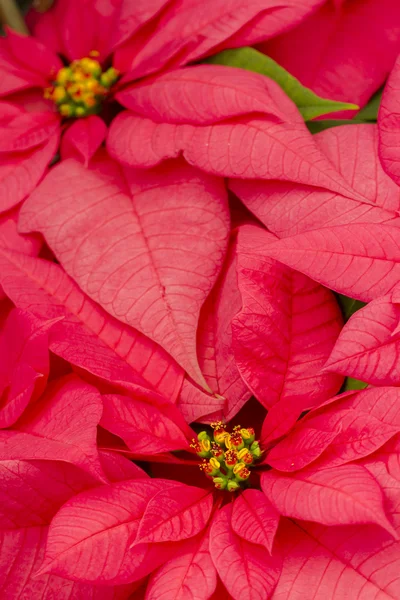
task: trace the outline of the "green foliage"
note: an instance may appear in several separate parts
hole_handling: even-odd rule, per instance
[[[351,391],[354,390],[360,390],[365,388],[369,385],[368,384],[359,380],[349,377],[347,377],[342,387],[341,392]]]
[[[218,54],[207,59],[208,63],[228,66],[240,68],[262,74],[274,80],[285,92],[297,106],[306,121],[322,115],[345,110],[357,110],[359,107],[353,104],[338,102],[319,97],[309,89],[305,87],[294,77],[272,59],[260,52],[250,47],[245,47],[231,50],[226,50]]]
[[[377,120],[380,105],[382,97],[383,88],[375,93],[370,100],[366,106],[359,112],[357,116],[357,120],[360,120],[368,122],[376,122]]]
[[[336,294],[345,322],[347,322],[352,315],[357,311],[366,305],[365,303],[346,296],[338,293]]]

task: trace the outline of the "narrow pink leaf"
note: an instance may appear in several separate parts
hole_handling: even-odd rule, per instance
[[[255,489],[247,489],[240,494],[233,504],[231,523],[233,531],[239,536],[249,542],[263,546],[272,554],[272,549],[273,543],[279,522],[279,514],[263,493]]]
[[[322,284],[345,295],[367,302],[387,293],[398,283],[400,272],[400,232],[397,228],[383,224],[354,224],[323,228],[284,239],[268,246],[268,254],[273,258],[301,272]]]
[[[251,393],[241,377],[233,356],[232,321],[241,308],[242,302],[237,280],[237,260],[234,245],[228,253],[223,270],[217,283],[202,308],[197,335],[197,348],[200,366],[208,385],[215,394],[222,396],[225,400],[221,417],[228,421],[235,416],[250,397]],[[212,412],[211,405],[207,413]]]
[[[8,600],[21,600],[26,597],[36,600],[94,600],[128,600],[136,587],[136,583],[122,586],[99,586],[76,582],[53,575],[42,575],[38,577],[36,573],[43,559],[47,529],[46,527],[31,527],[16,531],[2,532],[0,544],[0,562],[2,566],[0,578],[0,595]]]
[[[0,432],[1,447],[0,456],[2,460],[13,460],[17,459],[32,460],[60,460],[74,464],[103,482],[105,478],[99,460],[96,444],[97,427],[102,413],[102,404],[101,397],[95,388],[85,383],[76,376],[71,376],[53,384],[39,402],[27,411],[14,429]]]
[[[179,411],[173,407],[169,408],[175,412],[170,414],[137,398],[131,398],[114,394],[103,396],[104,402],[103,414],[100,423],[103,428],[122,438],[133,453],[148,455],[185,449],[189,449],[189,443],[183,431],[178,425]],[[173,418],[176,411],[176,422]]]
[[[210,517],[213,505],[213,498],[209,490],[178,484],[168,489],[163,489],[149,500],[140,523],[136,538],[134,542],[134,547],[145,542],[170,542],[182,540],[195,536],[204,529]]]
[[[66,503],[52,520],[47,541],[44,561],[39,574],[50,571],[55,574],[85,582],[96,582],[100,584],[121,584],[138,579],[147,573],[140,571],[147,564],[148,572],[155,568],[157,553],[153,553],[146,544],[141,544],[130,550],[130,544],[138,529],[140,520],[149,501],[160,489],[166,490],[176,483],[160,480],[136,479],[132,481],[121,482],[97,488],[77,495]]]
[[[219,510],[213,521],[210,536],[210,550],[213,562],[224,585],[234,600],[249,600],[269,598],[273,591],[279,578],[281,567],[280,560],[270,556],[269,552],[262,547],[251,543],[243,539],[234,533],[231,525],[232,505],[230,504]]]
[[[197,363],[196,350],[196,330],[200,309],[219,273],[226,248],[229,223],[229,215],[225,190],[222,182],[201,173],[179,162],[147,173],[128,171],[118,179],[111,180],[86,170],[79,163],[66,161],[53,170],[25,204],[21,213],[21,230],[40,230],[64,267],[88,295],[119,320],[135,327],[162,346],[202,385],[206,385]],[[55,181],[57,181],[57,202],[53,201]]]
[[[242,377],[259,401],[268,409],[279,401],[287,400],[297,404],[300,411],[320,403],[338,390],[342,380],[336,377],[330,378],[320,372],[333,347],[342,323],[339,307],[331,292],[299,273],[291,270],[269,258],[269,248],[276,246],[273,235],[256,226],[246,225],[239,230],[237,255],[238,283],[242,298],[242,309],[232,322],[234,355],[237,365]]]
[[[81,491],[97,485],[98,481],[74,466],[67,463],[36,460],[32,461],[6,460],[0,460],[0,529],[4,530],[49,524],[52,518],[59,508],[70,498]]]
[[[328,525],[342,525],[368,523],[373,523],[381,526],[396,538],[397,535],[384,512],[383,503],[383,497],[380,487],[368,471],[360,465],[352,464],[318,471],[312,468],[306,469],[293,475],[270,471],[262,474],[261,483],[263,492],[281,514],[293,518],[316,522]]]
[[[212,561],[209,550],[209,532],[187,541],[175,557],[167,562],[152,575],[148,583],[146,596],[147,600],[202,600],[208,600],[216,588],[217,582],[216,570]]]
[[[388,175],[400,186],[400,170],[399,166],[400,158],[398,143],[400,128],[400,105],[398,95],[398,91],[400,88],[400,55],[396,61],[385,87],[380,108],[378,117],[379,137],[379,153],[383,167]]]
[[[229,184],[231,189],[260,220],[274,233],[279,237],[287,237],[310,230],[352,223],[384,223],[398,227],[400,222],[397,212],[400,205],[400,190],[384,172],[380,164],[378,153],[377,129],[374,124],[335,127],[317,134],[314,139],[343,177],[365,200],[351,199],[342,195],[308,186],[272,181],[263,181],[231,180]]]
[[[266,456],[265,461],[267,464],[280,471],[296,471],[303,468],[318,458],[330,445],[338,435],[339,429],[331,431],[325,431],[310,427],[300,426],[275,446]]]
[[[61,156],[63,160],[73,158],[81,162],[87,167],[89,162],[104,140],[107,132],[107,127],[104,121],[95,114],[84,119],[78,119],[68,128],[62,139],[61,148]]]
[[[0,281],[7,295],[17,307],[27,310],[45,320],[57,317],[64,318],[52,327],[49,343],[51,351],[73,364],[109,381],[125,384],[137,384],[156,389],[172,401],[176,399],[182,383],[183,372],[169,356],[156,344],[138,332],[114,319],[86,296],[58,265],[47,261],[28,257],[0,248]]]
[[[49,370],[48,333],[57,320],[43,321],[29,313],[15,309],[9,313],[0,335],[0,393],[1,397],[0,418],[0,428],[11,427],[21,415],[31,400],[36,400],[45,389]]]
[[[326,370],[347,375],[374,385],[397,385],[400,381],[400,343],[398,333],[398,325],[400,321],[400,306],[393,298],[393,294],[389,294],[373,301],[359,311],[355,313],[345,325],[340,334],[325,366]]]

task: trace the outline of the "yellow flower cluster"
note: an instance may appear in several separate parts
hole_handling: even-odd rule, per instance
[[[111,86],[115,84],[119,76],[119,72],[112,67],[103,72],[101,65],[94,57],[97,53],[92,51],[91,56],[73,61],[69,66],[61,68],[58,72],[51,86],[44,90],[44,97],[52,101],[56,104],[61,115],[65,117],[84,117],[89,115],[98,113],[104,98],[109,94]]]
[[[221,421],[211,424],[213,431],[213,439],[205,430],[199,433],[197,439],[193,439],[191,447],[203,461],[199,466],[204,473],[213,480],[214,484],[217,489],[233,492],[241,488],[251,475],[250,467],[261,457],[262,452],[258,441],[255,441],[255,434],[253,428],[242,428],[236,425],[230,434]]]

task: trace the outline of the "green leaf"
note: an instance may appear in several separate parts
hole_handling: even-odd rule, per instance
[[[239,49],[226,50],[214,56],[207,58],[206,62],[210,64],[216,64],[240,68],[262,74],[274,80],[285,92],[297,106],[306,121],[322,115],[345,110],[358,110],[358,105],[329,100],[318,96],[309,89],[305,87],[293,76],[271,58],[252,48],[248,47],[238,48]]]
[[[383,92],[383,88],[375,93],[370,100],[366,106],[358,113],[357,118],[368,122],[376,122],[382,97]]]
[[[366,303],[354,299],[338,293],[336,295],[343,314],[344,320],[347,322],[352,315],[360,309],[366,305]]]
[[[341,393],[344,392],[354,390],[360,390],[365,388],[369,385],[368,384],[359,380],[349,377],[347,377],[341,389]]]
[[[335,120],[329,119],[318,121],[309,121],[307,124],[308,130],[313,134],[318,133],[327,129],[334,127],[345,125],[354,125],[362,123],[366,121],[355,118],[356,119],[349,120],[343,119],[339,120]]]

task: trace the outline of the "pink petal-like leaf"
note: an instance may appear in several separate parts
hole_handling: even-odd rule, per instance
[[[77,495],[66,503],[52,520],[47,541],[45,557],[40,572],[51,572],[75,580],[108,584],[120,584],[136,580],[146,574],[144,566],[147,565],[147,573],[158,566],[156,559],[160,552],[153,552],[147,544],[141,544],[130,550],[131,539],[135,537],[141,517],[150,499],[161,489],[167,490],[169,486],[175,486],[175,483],[161,480],[136,479],[132,481],[121,482],[99,487]]]
[[[104,121],[95,114],[84,119],[78,119],[68,128],[62,139],[61,146],[61,156],[63,160],[73,158],[81,162],[87,167],[89,162],[104,140],[107,132],[107,127]]]
[[[322,284],[347,296],[367,302],[387,293],[398,283],[400,276],[400,229],[384,224],[365,224],[354,224],[323,228],[280,240],[268,246],[268,254],[277,260],[301,272]]]
[[[354,189],[349,186],[319,148],[302,121],[291,119],[289,114],[283,122],[279,115],[255,118],[252,114],[210,125],[196,126],[186,124],[158,123],[129,112],[123,112],[115,118],[110,128],[107,143],[108,151],[121,163],[135,167],[150,167],[158,164],[164,159],[178,156],[181,152],[189,163],[207,172],[224,177],[258,179],[274,179],[321,187],[360,200],[364,200]],[[281,91],[285,104],[288,100],[283,91]],[[227,88],[228,97],[235,96]],[[268,148],[267,155],[264,148]]]
[[[122,438],[132,453],[148,455],[179,450],[188,449],[188,441],[182,429],[178,426],[180,415],[178,410],[173,406],[168,407],[172,414],[168,414],[168,408],[164,412],[161,407],[156,407],[141,400],[137,397],[131,398],[114,394],[103,396],[103,414],[100,423],[102,427]]]
[[[120,320],[135,327],[162,346],[201,384],[206,385],[198,365],[196,355],[196,330],[200,309],[219,273],[227,244],[229,217],[226,195],[223,183],[180,163],[145,173],[129,171],[114,180],[86,170],[75,161],[66,161],[54,169],[23,207],[20,221],[23,230],[40,230],[66,270],[89,296]]]
[[[400,55],[399,55],[384,89],[378,117],[379,137],[379,153],[383,167],[388,175],[400,186],[400,155],[398,142],[400,133],[400,104],[399,100],[400,78]]]
[[[280,442],[270,451],[265,459],[267,464],[280,471],[295,471],[303,468],[318,458],[329,446],[337,436],[339,430],[326,431],[310,427],[302,427],[300,426]]]
[[[232,320],[241,309],[242,301],[237,280],[237,260],[234,247],[229,250],[223,271],[217,284],[203,306],[200,316],[197,338],[197,345],[200,367],[208,384],[212,391],[225,399],[225,404],[223,408],[223,417],[227,422],[238,412],[250,397],[251,393],[242,379],[240,375],[233,356],[232,339]],[[211,405],[207,413],[212,412]]]
[[[297,402],[296,398],[288,400],[282,399],[269,409],[262,426],[261,435],[261,441],[264,447],[268,447],[270,443],[282,437],[294,427],[302,411],[301,407]]]
[[[17,251],[30,256],[37,256],[42,246],[42,240],[40,236],[36,234],[31,234],[27,235],[18,233],[17,226],[19,214],[19,208],[15,208],[0,215],[0,245],[11,250]]]
[[[14,429],[0,432],[0,459],[5,460],[23,459],[28,460],[61,460],[78,466],[102,482],[105,478],[99,460],[96,444],[96,429],[102,413],[102,404],[101,397],[97,390],[74,376],[70,376],[53,384],[42,398],[31,409],[27,411]]]
[[[282,474],[273,470],[262,474],[261,479],[262,490],[280,513],[285,516],[330,525],[339,525],[369,523],[380,525],[395,537],[398,537],[384,511],[382,491],[377,482],[363,466],[352,464],[318,471],[312,468],[306,469],[295,474]]]
[[[303,119],[295,106],[274,81],[259,74],[244,70],[215,65],[198,65],[165,73],[126,88],[117,95],[118,101],[133,112],[156,122],[179,123],[197,125],[206,125],[219,122],[225,119],[256,113],[264,114],[279,121],[290,120],[296,123],[302,123]],[[196,104],[193,103],[193,97],[197,98]]]
[[[400,544],[384,530],[372,525],[366,526],[329,527],[312,523],[297,523],[282,519],[282,524],[277,535],[277,543],[284,556],[283,570],[274,595],[274,600],[292,600],[296,597],[302,598],[310,593],[310,584],[315,600],[326,600],[326,598],[349,598],[356,600],[396,599],[400,592]],[[397,488],[389,511],[398,531],[399,527],[399,496]],[[387,489],[388,482],[383,485],[385,494],[393,495],[391,490]],[[382,477],[378,478],[381,486],[383,483]]]
[[[208,600],[216,588],[217,580],[216,571],[209,552],[209,533],[207,532],[187,541],[175,557],[163,565],[151,576],[147,589],[146,600],[152,600],[204,600]]]
[[[7,152],[12,153],[19,152],[23,152],[38,146],[56,135],[59,129],[59,119],[56,113],[48,112],[25,112],[17,115],[12,119],[7,122],[0,125],[0,152]]]
[[[400,37],[398,26],[400,15],[400,8],[398,3],[391,0],[364,0],[354,3],[341,0],[334,0],[330,2],[324,2],[321,7],[291,31],[260,46],[267,55],[272,57],[305,85],[321,96],[337,100],[347,100],[363,106],[385,81],[399,49]],[[374,52],[377,47],[380,52]]]
[[[341,327],[341,317],[339,307],[331,292],[296,271],[290,270],[269,258],[269,246],[275,247],[274,236],[257,226],[245,225],[239,230],[237,255],[238,283],[243,305],[242,309],[232,322],[233,345],[236,362],[241,375],[258,400],[268,408],[280,401],[288,400],[297,405],[299,412],[323,401],[339,389],[342,380],[338,378],[328,378],[320,372],[332,349]]]
[[[272,593],[279,578],[281,568],[280,559],[271,557],[268,551],[261,546],[249,542],[236,535],[231,526],[232,503],[221,509],[214,518],[210,535],[210,551],[215,566],[224,585],[234,600],[251,600],[269,598]]]
[[[104,472],[109,480],[113,482],[123,481],[129,479],[145,478],[149,476],[137,465],[120,454],[102,450],[99,451],[100,461]]]
[[[153,342],[128,326],[117,321],[86,296],[58,265],[47,261],[24,256],[18,253],[0,249],[0,281],[7,295],[17,307],[27,310],[45,320],[58,317],[64,318],[51,328],[49,346],[52,351],[69,362],[111,382],[132,383],[158,390],[173,402],[177,398],[182,382],[183,372],[162,349]]]
[[[15,206],[25,198],[35,187],[43,176],[46,168],[54,156],[58,145],[58,135],[53,136],[43,145],[24,152],[5,153],[1,155],[0,172],[0,212],[4,212]]]
[[[0,460],[0,529],[4,530],[49,524],[51,519],[60,507],[70,498],[81,491],[97,485],[98,481],[74,466],[67,463],[36,460],[32,461]]]
[[[299,439],[308,428],[315,429],[326,434],[330,432],[336,434],[321,457],[324,463],[329,466],[338,465],[362,458],[376,451],[400,431],[400,388],[382,387],[380,388],[370,388],[344,397],[338,396],[337,401],[326,407],[308,414],[306,418],[298,424],[295,430]]]
[[[136,584],[120,586],[99,586],[76,582],[53,575],[42,575],[38,577],[36,573],[43,559],[47,531],[47,527],[31,527],[16,531],[2,532],[0,544],[0,563],[2,567],[0,577],[0,595],[8,600],[20,600],[24,599],[43,600],[128,600],[136,588]]]
[[[204,529],[210,517],[213,505],[213,497],[209,490],[178,484],[168,489],[163,489],[151,499],[147,505],[140,523],[134,545],[156,542],[170,542],[182,540],[195,536]]]
[[[279,514],[263,493],[255,489],[247,489],[242,492],[240,496],[236,499],[233,505],[231,523],[233,531],[239,536],[249,542],[263,546],[272,554],[272,547],[279,521]]]
[[[177,403],[179,409],[187,422],[190,423],[194,421],[203,420],[203,418],[211,414],[218,413],[220,419],[223,417],[223,412],[225,409],[227,398],[220,396],[210,395],[198,387],[188,379],[185,377]]]
[[[62,60],[45,45],[33,37],[23,35],[10,28],[7,31],[7,36],[5,41],[15,61],[25,69],[32,71],[43,79],[44,86],[63,66]]]
[[[45,388],[49,371],[48,332],[58,319],[43,322],[30,313],[15,309],[8,315],[0,336],[0,392],[1,396],[0,419],[0,428],[9,427],[14,424],[21,415],[31,400],[37,399]]]
[[[279,237],[286,237],[314,229],[358,222],[365,223],[385,223],[399,227],[400,222],[397,212],[400,205],[400,190],[383,171],[379,161],[377,150],[377,130],[375,124],[360,125],[335,127],[322,132],[315,136],[317,143],[349,184],[364,197],[365,201],[353,199],[321,189],[308,186],[272,181],[259,181],[231,180],[229,184],[231,189],[260,220],[274,233]]]
[[[115,59],[117,68],[128,72],[128,78],[136,78],[159,69],[170,63],[181,65],[195,60],[209,53],[215,48],[243,46],[267,39],[295,25],[322,3],[323,0],[290,0],[283,4],[274,0],[259,0],[249,3],[244,0],[216,0],[209,6],[183,0],[167,5],[159,20],[140,37],[136,35],[122,47],[117,49]],[[159,6],[160,2],[152,1],[149,5],[149,11]]]
[[[327,370],[347,375],[374,385],[397,385],[400,381],[400,341],[397,332],[400,319],[400,305],[393,298],[391,293],[375,300],[354,314],[345,325],[340,334],[325,367]]]

